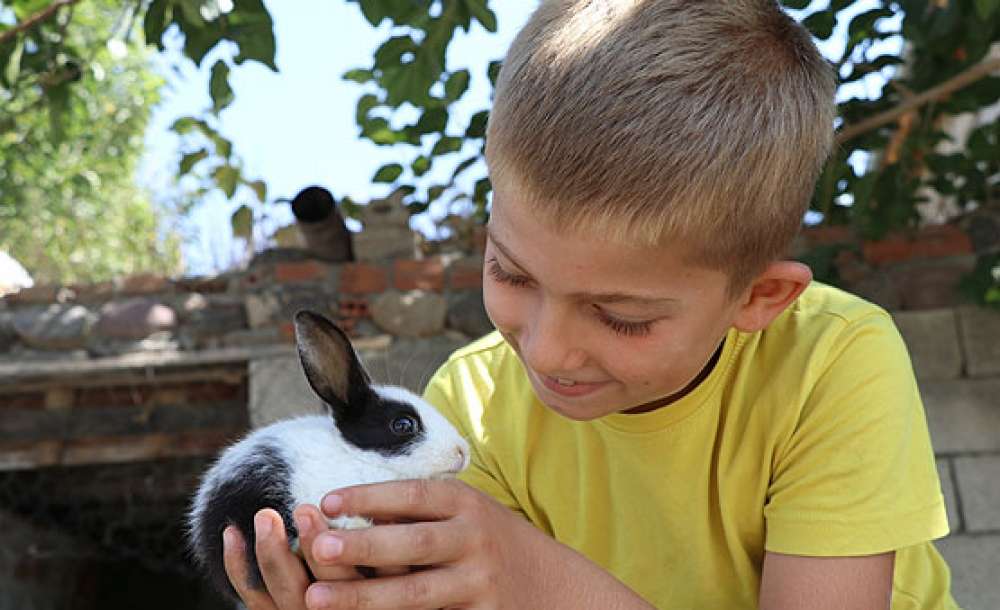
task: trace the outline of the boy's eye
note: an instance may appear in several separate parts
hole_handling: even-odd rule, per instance
[[[599,321],[617,334],[628,337],[636,337],[645,336],[650,333],[654,321],[645,321],[635,322],[622,320],[608,314],[598,307],[595,306]]]
[[[500,266],[496,258],[491,258],[488,263],[488,271],[491,276],[496,281],[516,287],[526,286],[530,282],[529,278],[522,276],[509,273]]]

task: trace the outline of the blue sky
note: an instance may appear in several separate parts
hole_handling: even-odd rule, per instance
[[[357,4],[338,0],[265,0],[275,26],[278,74],[252,62],[234,68],[229,79],[236,95],[234,103],[220,114],[221,130],[243,160],[247,177],[263,179],[269,186],[269,198],[290,197],[306,185],[319,184],[328,187],[338,200],[345,195],[362,202],[384,195],[388,187],[370,184],[371,176],[384,162],[409,162],[412,151],[377,146],[359,138],[354,118],[356,101],[364,91],[361,86],[340,78],[347,70],[371,65],[373,51],[388,35],[385,27],[374,29],[363,18]],[[210,106],[207,84],[209,70],[215,59],[208,59],[200,71],[189,61],[173,62],[160,58],[156,64],[169,81],[147,132],[147,156],[138,180],[156,193],[168,188],[178,154],[178,141],[168,128],[177,117],[198,113]],[[501,58],[513,37],[537,4],[537,0],[495,0],[490,3],[498,17],[498,33],[490,34],[475,23],[470,34],[459,30],[449,50],[448,69],[471,67],[472,80],[467,98],[451,112],[456,125],[465,125],[472,112],[488,107],[489,85],[483,72],[488,61]],[[225,268],[238,256],[243,245],[232,240],[229,219],[234,209],[252,197],[239,197],[230,203],[218,192],[199,204],[181,225],[188,238],[183,250],[188,274],[205,274]],[[828,57],[839,57],[843,43],[843,30],[850,15],[871,8],[876,2],[863,0],[841,17],[837,34],[819,46]],[[292,221],[286,204],[258,207],[272,227]],[[853,94],[877,93],[883,82],[876,76],[857,86]],[[825,4],[825,0],[816,0],[814,6]],[[178,69],[166,68],[172,62]]]

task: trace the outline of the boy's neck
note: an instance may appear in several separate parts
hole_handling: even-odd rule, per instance
[[[725,342],[725,338],[723,338],[718,347],[704,367],[683,389],[668,396],[648,402],[638,406],[622,411],[622,413],[629,414],[636,414],[647,413],[669,405],[681,399],[690,393],[711,374],[721,355]]]

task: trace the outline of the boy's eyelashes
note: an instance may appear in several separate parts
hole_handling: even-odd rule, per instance
[[[638,337],[648,335],[651,331],[654,320],[644,321],[626,321],[611,315],[596,304],[592,306],[598,320],[617,334],[628,337]],[[498,282],[514,287],[523,287],[528,285],[533,281],[528,277],[511,273],[503,269],[495,257],[487,261],[488,271],[492,278]]]
[[[495,257],[488,260],[488,270],[491,276],[497,281],[517,287],[524,286],[530,283],[530,278],[520,275],[513,274],[503,269]]]

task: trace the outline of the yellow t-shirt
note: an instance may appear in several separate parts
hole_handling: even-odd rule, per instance
[[[424,396],[444,412],[470,441],[474,458],[463,479],[529,519],[537,527],[598,563],[658,608],[736,609],[757,607],[763,551],[815,556],[848,556],[897,551],[892,609],[957,609],[949,591],[950,571],[930,541],[948,534],[948,526],[923,409],[905,347],[889,316],[881,309],[838,290],[815,283],[765,330],[755,333],[729,332],[719,361],[709,376],[686,397],[662,409],[638,415],[616,414],[585,423],[564,418],[538,402],[516,354],[496,332],[455,353],[430,382]]]

